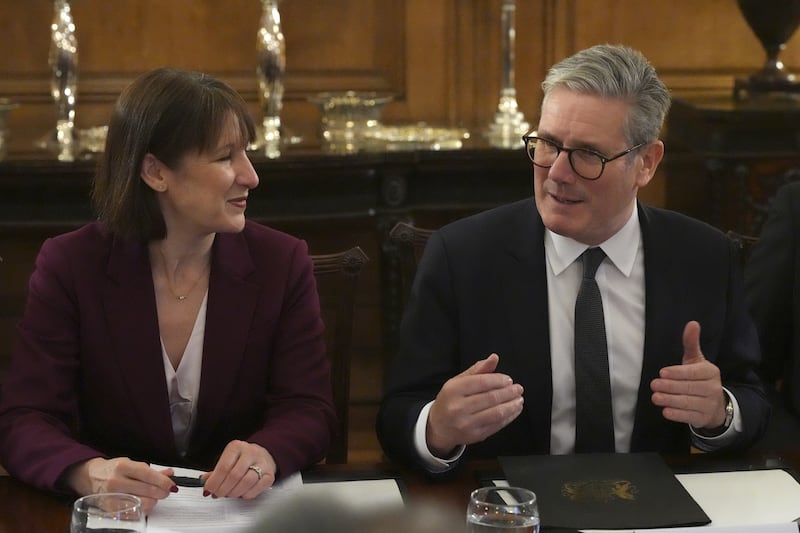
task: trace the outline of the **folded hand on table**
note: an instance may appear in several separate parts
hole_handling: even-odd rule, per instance
[[[213,496],[252,499],[256,497],[271,486],[275,480],[277,466],[271,454],[260,445],[243,441],[234,440],[227,445],[212,471],[204,476],[206,480],[204,494]]]

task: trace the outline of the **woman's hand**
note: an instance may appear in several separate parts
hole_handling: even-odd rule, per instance
[[[276,474],[276,464],[270,453],[264,448],[256,444],[242,441],[234,440],[229,443],[224,450],[213,471],[206,475],[204,495],[249,499],[255,498],[274,483]]]
[[[178,488],[169,477],[174,473],[170,468],[159,471],[151,468],[147,463],[134,461],[127,458],[116,458],[112,459],[94,458],[71,467],[66,474],[66,482],[74,491],[80,495],[108,492],[122,492],[138,496],[142,501],[142,505],[145,513],[149,513],[158,501],[165,498],[172,492],[177,492]]]

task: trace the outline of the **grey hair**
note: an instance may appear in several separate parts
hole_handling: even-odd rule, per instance
[[[632,145],[657,140],[671,103],[671,97],[667,88],[658,76],[655,69],[642,53],[626,46],[602,44],[581,51],[563,60],[551,67],[542,85],[545,102],[552,90],[560,87],[575,92],[622,100],[631,106],[624,127],[624,133],[628,142]]]

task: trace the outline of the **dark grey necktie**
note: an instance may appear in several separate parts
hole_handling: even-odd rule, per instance
[[[596,270],[605,257],[605,253],[599,248],[589,248],[581,256],[583,264],[583,277],[575,306],[575,374],[576,396],[576,429],[575,452],[615,452],[607,345],[601,295],[595,277]]]

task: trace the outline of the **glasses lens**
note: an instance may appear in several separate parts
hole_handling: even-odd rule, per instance
[[[570,154],[570,161],[575,172],[585,179],[595,179],[600,176],[603,170],[603,161],[599,155],[591,151],[580,149],[575,149]]]
[[[544,167],[550,167],[555,161],[559,153],[558,146],[544,139],[533,137],[529,139],[528,146],[528,150],[529,156],[534,163],[535,164]]]

